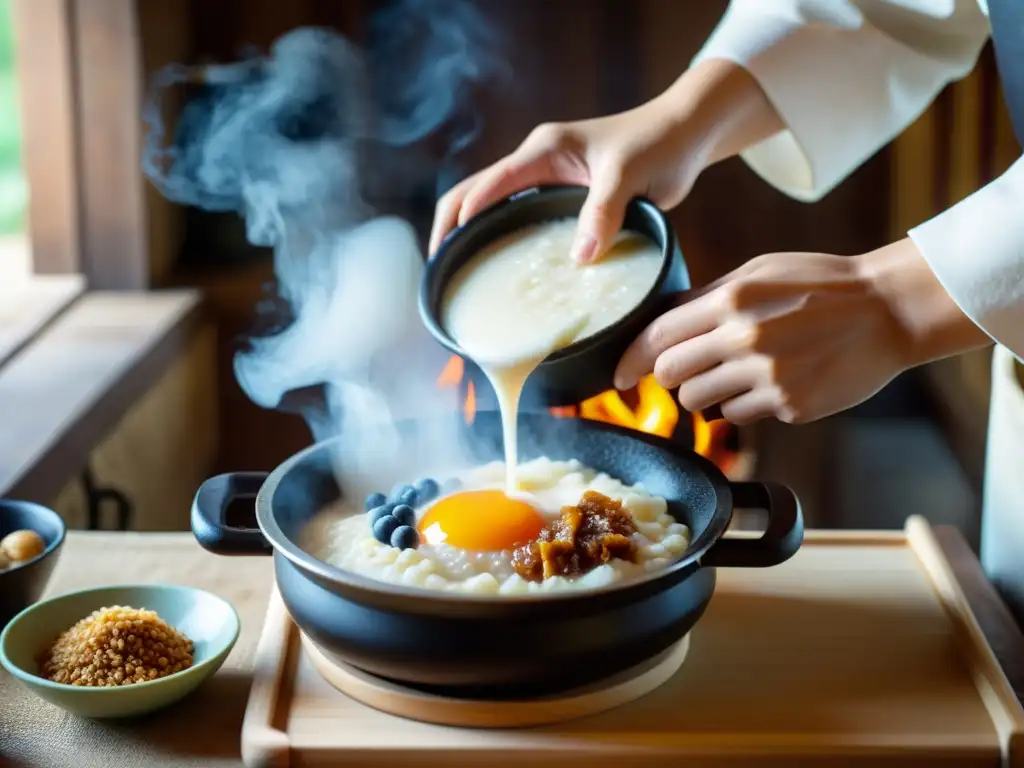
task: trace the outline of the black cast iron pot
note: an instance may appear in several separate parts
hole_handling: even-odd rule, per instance
[[[645,235],[660,247],[663,257],[662,268],[655,284],[642,302],[619,322],[548,356],[531,375],[525,386],[521,401],[540,406],[571,406],[613,388],[612,378],[618,362],[629,345],[650,322],[672,305],[673,297],[690,287],[689,275],[673,230],[663,212],[647,199],[635,198],[627,207],[623,229]],[[530,225],[552,220],[578,216],[588,192],[585,186],[551,186],[530,189],[516,194],[488,208],[449,234],[425,268],[419,302],[423,322],[441,344],[465,360],[466,354],[441,325],[439,318],[445,287],[457,271],[470,257],[495,240]]]
[[[574,459],[629,483],[642,482],[648,491],[668,499],[670,512],[692,530],[691,547],[677,563],[643,577],[587,592],[503,597],[476,597],[392,585],[338,569],[307,555],[296,543],[304,526],[318,510],[345,495],[336,480],[336,441],[325,441],[295,455],[271,473],[235,473],[214,477],[200,486],[192,510],[192,530],[201,545],[214,553],[236,555],[273,553],[277,584],[287,608],[300,629],[322,649],[372,674],[451,695],[502,698],[532,695],[578,686],[629,668],[665,650],[689,632],[705,610],[714,590],[716,567],[770,567],[790,559],[803,541],[803,523],[797,498],[789,489],[774,483],[729,483],[711,462],[664,439],[585,419],[560,419],[544,414],[520,415],[520,458]],[[496,413],[480,413],[466,436],[473,459],[482,463],[503,458],[500,423]],[[735,507],[766,509],[770,519],[761,539],[721,539]],[[429,455],[431,435],[424,422],[400,422],[404,450]],[[228,527],[226,512],[238,498],[251,501],[254,493],[257,528]]]

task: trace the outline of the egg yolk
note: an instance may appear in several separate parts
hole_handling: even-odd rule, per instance
[[[536,539],[546,522],[530,504],[507,497],[501,490],[478,490],[460,492],[439,500],[428,510],[419,523],[418,528],[425,541],[434,544],[442,542],[454,547],[475,551],[500,551]]]

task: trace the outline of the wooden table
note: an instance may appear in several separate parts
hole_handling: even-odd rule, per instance
[[[251,678],[251,666],[273,580],[270,558],[219,558],[201,550],[189,534],[126,534],[70,532],[47,593],[51,594],[107,583],[175,583],[203,587],[231,601],[241,616],[242,632],[234,651],[215,678],[178,705],[133,723],[105,723],[80,720],[32,697],[5,673],[0,671],[0,764],[46,768],[165,768],[200,768],[241,765],[239,753],[240,729]],[[1019,697],[1024,696],[1024,638],[983,573],[977,560],[957,531],[939,527],[936,532],[987,637]]]

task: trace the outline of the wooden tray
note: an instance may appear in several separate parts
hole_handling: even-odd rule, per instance
[[[678,672],[651,694],[611,711],[550,726],[511,730],[453,728],[408,720],[370,708],[337,691],[318,674],[303,649],[300,636],[277,597],[261,638],[242,736],[242,754],[248,766],[532,766],[675,766],[723,768],[778,766],[935,766],[1024,768],[1024,712],[1000,668],[928,523],[912,516],[902,532],[808,532],[803,548],[790,562],[772,569],[720,569],[717,590],[705,615],[691,633],[689,653]]]

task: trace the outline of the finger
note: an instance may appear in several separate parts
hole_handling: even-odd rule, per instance
[[[461,225],[491,205],[515,193],[534,186],[551,183],[576,183],[578,179],[570,178],[571,174],[556,174],[550,160],[550,156],[546,150],[519,150],[484,171],[465,197],[458,215],[458,224]]]
[[[754,389],[757,383],[757,374],[745,359],[723,363],[706,372],[685,381],[680,385],[677,397],[681,405],[689,412],[698,412],[724,402]]]
[[[722,415],[725,419],[736,425],[746,425],[762,419],[774,416],[780,403],[780,396],[777,390],[771,387],[762,387],[754,389],[723,402],[720,407]]]
[[[748,260],[733,270],[698,288],[692,290],[692,293],[702,295],[708,294],[733,282],[751,276],[758,268],[756,259],[754,260]]]
[[[595,261],[609,249],[615,237],[622,227],[627,206],[632,195],[624,185],[621,173],[617,171],[607,171],[600,174],[593,180],[586,200],[580,212],[577,235],[571,253],[573,260],[580,264],[587,264]]]
[[[679,386],[685,381],[710,370],[727,359],[730,350],[719,327],[707,333],[671,347],[658,356],[653,366],[653,372],[656,380],[663,388],[672,389]]]
[[[479,173],[465,179],[454,186],[440,198],[437,204],[428,247],[429,254],[433,256],[446,236],[457,224],[459,213],[464,197],[479,177]]]
[[[714,302],[706,295],[664,313],[651,323],[626,350],[616,369],[614,380],[617,389],[626,390],[634,387],[641,377],[653,371],[657,359],[669,348],[714,330],[717,326],[717,314]]]
[[[556,181],[550,167],[550,163],[540,153],[532,152],[526,156],[522,151],[518,151],[461,181],[442,197],[437,206],[429,243],[429,253],[434,254],[450,231],[501,199],[530,186]]]

